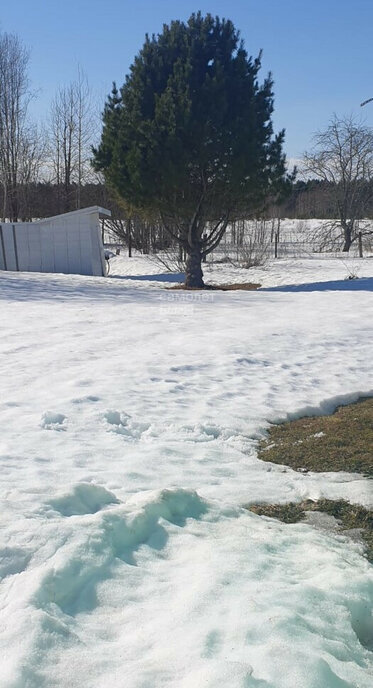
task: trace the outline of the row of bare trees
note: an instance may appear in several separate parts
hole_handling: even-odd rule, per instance
[[[20,189],[25,193],[28,184],[35,174],[40,154],[38,142],[38,137],[35,127],[29,123],[27,114],[30,96],[27,74],[27,67],[29,56],[27,51],[21,44],[18,37],[3,33],[0,37],[0,180],[2,188],[2,217],[14,221],[18,219],[21,204]]]
[[[90,164],[91,148],[99,129],[99,117],[96,113],[87,79],[79,68],[76,80],[67,86],[58,89],[51,104],[49,115],[43,126],[34,124],[29,115],[29,107],[32,97],[28,76],[29,53],[16,35],[0,32],[0,178],[1,200],[0,218],[13,221],[30,219],[30,190],[39,182],[54,184],[56,192],[56,213],[62,212],[81,207],[82,186],[94,179]]]

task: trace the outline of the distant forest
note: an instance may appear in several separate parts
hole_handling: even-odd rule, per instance
[[[120,207],[103,183],[87,183],[80,186],[73,184],[67,187],[46,182],[38,182],[16,187],[17,200],[14,205],[18,208],[17,217],[18,221],[30,221],[67,212],[92,205],[99,205],[110,209],[114,218],[126,221],[127,215],[124,209]],[[269,201],[267,205],[260,214],[262,218],[271,218],[310,219],[314,218],[331,219],[338,216],[336,205],[336,196],[333,184],[315,179],[305,181],[297,181],[293,184],[291,192],[287,198],[280,204],[273,204]],[[368,218],[373,218],[373,198],[364,210],[363,217]],[[2,189],[0,187],[0,207],[3,207],[4,202]],[[247,218],[241,219],[248,219],[252,217],[248,211]]]

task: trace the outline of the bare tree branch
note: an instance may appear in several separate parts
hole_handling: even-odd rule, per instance
[[[343,233],[344,240],[343,251],[347,251],[358,236],[357,221],[363,218],[367,204],[373,195],[373,130],[350,117],[338,118],[335,114],[327,129],[317,133],[314,137],[314,146],[312,150],[304,154],[304,167],[307,172],[333,185],[333,191],[336,208]]]

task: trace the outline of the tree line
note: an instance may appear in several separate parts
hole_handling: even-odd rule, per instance
[[[72,183],[67,187],[42,178],[27,182],[23,182],[18,185],[18,220],[26,222],[39,218],[51,216],[91,205],[98,205],[109,208],[112,212],[115,220],[128,221],[129,217],[135,215],[127,212],[117,201],[106,185],[99,181],[92,181],[81,184],[79,188],[77,184]],[[338,209],[336,201],[336,185],[332,182],[327,182],[315,178],[306,180],[298,180],[292,183],[288,197],[282,201],[277,203],[269,202],[259,216],[264,219],[280,218],[299,219],[335,219],[338,215]],[[364,205],[363,217],[373,219],[373,193]],[[4,209],[4,189],[1,184],[0,191],[0,207]],[[241,219],[250,219],[258,217],[255,213]],[[367,186],[373,192],[373,183],[369,182]],[[137,215],[137,224],[141,223],[141,215]]]

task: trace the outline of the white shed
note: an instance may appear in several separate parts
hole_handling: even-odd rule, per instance
[[[0,227],[0,270],[42,272],[106,276],[106,269],[104,252],[99,219],[111,215],[110,211],[97,206],[93,206],[29,223],[3,223]]]

